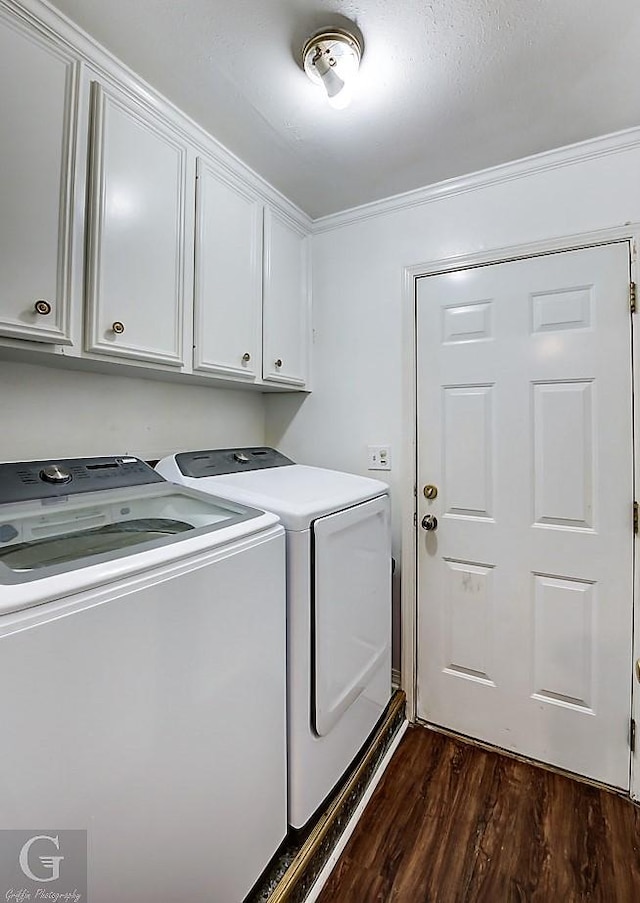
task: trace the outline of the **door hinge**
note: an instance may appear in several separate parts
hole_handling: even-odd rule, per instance
[[[633,523],[634,533],[638,535],[639,527],[639,505],[637,501],[634,501],[633,506]]]
[[[630,724],[629,743],[631,752],[635,752],[635,745],[636,725],[635,720],[631,717]]]
[[[414,511],[413,518],[413,522],[414,528],[417,528],[417,512]]]
[[[630,311],[632,314],[636,313],[636,286],[635,282],[631,282],[629,288],[629,301]]]

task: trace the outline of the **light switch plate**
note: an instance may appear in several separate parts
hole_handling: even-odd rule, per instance
[[[368,464],[367,466],[369,470],[378,470],[391,471],[391,447],[387,445],[377,445],[375,446],[368,446]]]

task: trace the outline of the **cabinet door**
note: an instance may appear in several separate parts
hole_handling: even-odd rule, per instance
[[[177,367],[183,365],[182,334],[184,294],[186,148],[164,123],[129,99],[94,82],[92,86],[92,138],[88,269],[88,307],[87,350],[106,355],[156,362]]]
[[[0,335],[53,343],[70,344],[70,266],[73,162],[75,147],[77,101],[77,64],[68,53],[33,30],[27,31],[0,12],[0,109],[2,113],[2,139],[0,145],[0,194],[2,209],[0,220]]]
[[[266,208],[265,213],[264,300],[263,311],[263,377],[265,381],[281,383],[303,387],[307,378],[308,316],[308,285],[307,240],[303,232],[283,216]]]
[[[200,157],[197,162],[197,226],[195,252],[194,343],[194,369],[254,380],[259,374],[259,363],[262,273],[262,209],[257,199],[245,190],[231,177],[224,175]]]

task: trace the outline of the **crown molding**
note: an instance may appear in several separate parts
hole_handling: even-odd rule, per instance
[[[427,186],[322,217],[313,220],[313,234],[318,234],[383,215],[420,206],[462,194],[509,182],[536,174],[639,148],[640,144],[640,126],[541,153],[459,177],[446,180]]]

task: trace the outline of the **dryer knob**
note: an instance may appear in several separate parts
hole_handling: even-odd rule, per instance
[[[44,468],[40,473],[40,477],[43,481],[56,484],[62,484],[72,481],[72,474],[64,468],[57,464],[53,464]]]
[[[235,452],[233,456],[234,460],[240,463],[249,463],[249,457],[245,454],[241,452]]]

